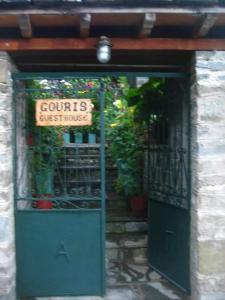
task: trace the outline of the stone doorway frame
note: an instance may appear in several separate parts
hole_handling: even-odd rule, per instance
[[[224,103],[225,93],[225,51],[202,51],[194,52],[191,67],[191,84],[190,88],[191,100],[191,139],[192,157],[191,161],[192,177],[191,216],[191,237],[190,241],[191,253],[191,300],[225,300],[225,200],[225,187],[224,183],[225,177],[225,107]],[[16,71],[7,53],[1,51],[0,56],[0,157],[1,161],[0,168],[1,179],[0,184],[0,300],[16,299],[15,288],[15,274],[16,270],[15,255],[14,210],[13,183],[13,145],[12,141],[13,129],[12,119],[13,111],[12,94],[13,96],[12,72]]]

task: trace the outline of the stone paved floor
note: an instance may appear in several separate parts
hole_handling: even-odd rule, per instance
[[[174,288],[173,288],[165,282],[152,282],[154,283],[131,284],[127,284],[108,287],[104,298],[98,297],[65,297],[43,298],[46,300],[86,300],[187,300],[188,298]],[[38,298],[38,300],[44,299],[42,298]]]
[[[107,268],[107,293],[103,300],[171,300],[186,300],[189,298],[154,271],[149,268],[147,263],[137,264],[131,263],[127,263],[109,262]]]
[[[106,300],[188,300],[189,298],[184,294],[169,283],[158,274],[152,270],[148,268],[147,264],[124,264],[122,265],[116,262],[108,263],[107,270],[107,289],[106,294],[104,298],[98,297],[69,297],[39,298],[38,300]]]

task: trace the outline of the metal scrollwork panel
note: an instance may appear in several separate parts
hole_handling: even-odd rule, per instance
[[[157,113],[152,115],[149,128],[150,136],[148,163],[149,167],[149,198],[155,200],[170,204],[174,206],[187,209],[189,206],[189,152],[189,108],[187,95],[183,90],[180,84],[176,89],[170,90],[170,94]]]
[[[101,126],[100,125],[100,110],[99,97],[100,81],[94,79],[89,81],[80,79],[59,79],[47,80],[27,80],[15,82],[15,102],[16,112],[15,116],[16,122],[15,134],[16,140],[16,158],[15,162],[16,176],[16,188],[15,192],[18,209],[34,209],[38,208],[49,209],[97,209],[101,208],[101,167],[100,160],[101,156],[100,137]],[[64,99],[66,98],[76,98],[78,101],[87,98],[92,99],[94,108],[92,113],[93,123],[90,127],[54,126],[41,127],[36,125],[35,120],[35,104],[38,99]],[[83,131],[88,136],[89,130],[91,133],[96,132],[95,140],[90,142],[87,140],[81,141],[79,136],[84,136]]]

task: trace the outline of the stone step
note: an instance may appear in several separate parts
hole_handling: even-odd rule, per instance
[[[113,249],[106,249],[106,253],[107,261],[110,262],[117,262],[122,264],[125,263],[130,263],[145,264],[148,260],[148,249],[146,248],[139,248],[135,249],[130,248],[130,249],[121,248],[115,249],[117,248]]]
[[[143,233],[147,233],[148,229],[148,224],[146,220],[141,220],[143,219],[137,220],[126,219],[120,220],[122,219],[116,221],[112,220],[107,220],[106,225],[106,232],[109,233],[133,233],[139,233],[137,232]]]
[[[106,214],[108,222],[109,221],[135,221],[133,220],[140,221],[147,221],[147,215],[141,212],[137,212],[126,209],[122,209],[108,209]]]
[[[147,234],[143,233],[133,233],[131,234],[107,234],[106,237],[106,248],[134,248],[147,247],[147,243],[148,237],[147,239]]]
[[[147,245],[148,243],[147,234],[135,233],[131,233],[133,234],[107,234],[106,245],[106,253],[108,261],[115,261],[123,263],[131,262],[136,263],[146,263],[147,259]]]
[[[117,197],[112,194],[107,194],[107,200],[106,205],[107,209],[111,210],[116,209],[128,209],[128,205],[127,201],[121,200],[122,199],[117,199]]]

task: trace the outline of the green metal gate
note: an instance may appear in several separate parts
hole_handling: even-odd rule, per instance
[[[185,291],[189,291],[189,228],[190,218],[189,214],[190,208],[190,133],[189,124],[190,120],[189,99],[187,91],[188,84],[187,80],[181,79],[168,79],[166,89],[167,97],[162,97],[162,101],[157,103],[153,103],[154,110],[150,122],[150,140],[148,152],[149,172],[149,197],[150,201],[149,210],[149,258],[151,266]]]
[[[15,209],[16,231],[17,289],[17,297],[97,295],[104,295],[105,291],[105,163],[104,149],[105,145],[104,126],[104,87],[99,79],[88,78],[84,79],[74,77],[74,75],[50,75],[46,74],[40,75],[18,74],[14,76],[15,132]],[[69,127],[36,127],[34,120],[34,107],[37,99],[54,99],[60,99],[73,98],[82,100],[88,98],[93,100],[95,107],[93,114],[94,125],[87,128]],[[81,141],[81,133],[93,133],[92,129],[97,133],[97,140]]]

